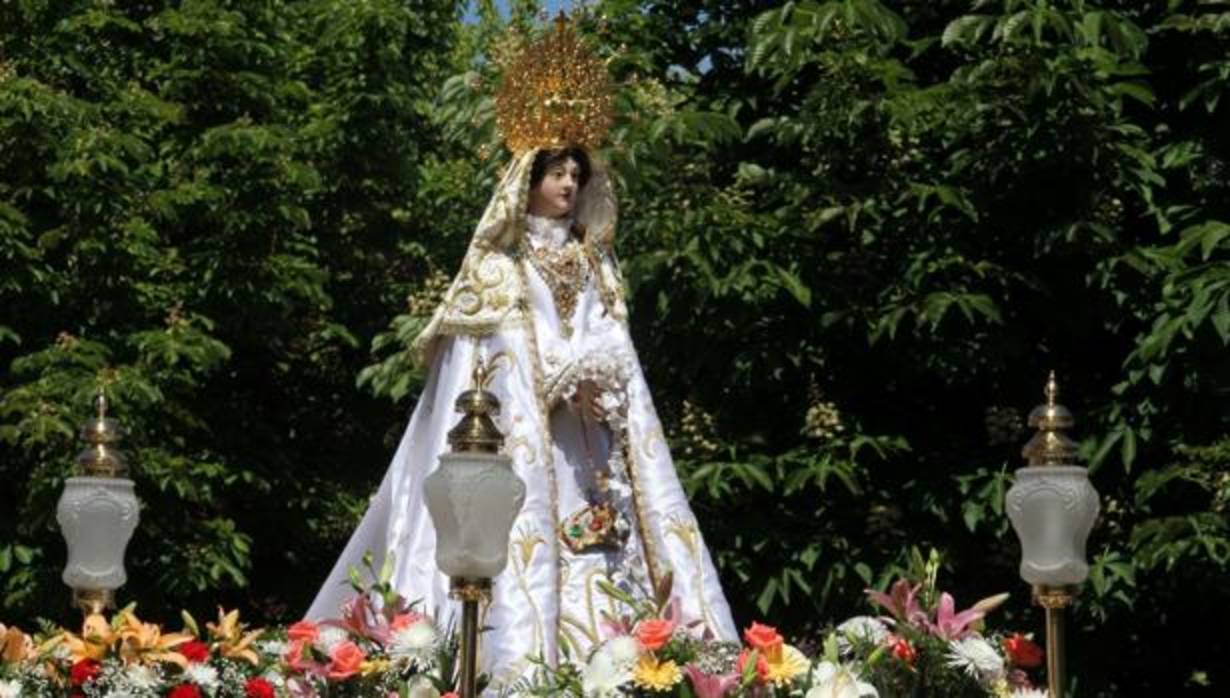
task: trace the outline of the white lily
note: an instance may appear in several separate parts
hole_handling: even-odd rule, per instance
[[[846,666],[824,661],[817,665],[814,676],[816,683],[807,693],[805,698],[878,698],[878,691],[874,686],[861,680],[853,670]]]

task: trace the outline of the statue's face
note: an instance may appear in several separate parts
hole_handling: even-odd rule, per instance
[[[554,164],[548,167],[541,182],[530,191],[529,213],[537,216],[560,217],[570,214],[575,206],[580,183],[581,168],[574,159],[568,158],[562,162]]]

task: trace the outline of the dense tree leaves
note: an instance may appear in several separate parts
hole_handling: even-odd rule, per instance
[[[1230,552],[1227,398],[1230,335],[1229,8],[1219,3],[1061,0],[714,2],[601,0],[584,23],[618,80],[620,117],[606,153],[620,186],[620,242],[637,344],[688,489],[741,624],[760,616],[797,635],[864,609],[862,588],[883,583],[911,544],[943,549],[954,589],[966,599],[1011,589],[1010,620],[1041,625],[1015,572],[1018,550],[1001,507],[1048,370],[1056,370],[1104,508],[1090,543],[1091,578],[1074,613],[1072,652],[1080,696],[1140,691],[1224,694],[1226,641],[1207,631],[1225,623]],[[9,614],[55,613],[60,549],[50,515],[90,393],[106,383],[125,422],[146,519],[133,546],[133,596],[149,606],[205,603],[217,594],[267,615],[292,616],[305,605],[371,493],[422,380],[407,350],[455,267],[503,158],[492,124],[492,61],[505,25],[532,27],[535,4],[479,2],[468,25],[445,3],[202,0],[188,3],[7,3],[0,12],[0,363],[0,471],[17,512],[0,525],[0,588]]]
[[[131,595],[152,611],[227,600],[288,618],[299,612],[313,591],[304,579],[318,578],[362,507],[384,452],[386,431],[397,429],[403,415],[353,389],[370,337],[398,308],[424,271],[397,250],[402,239],[427,237],[432,232],[405,212],[418,194],[417,169],[435,140],[428,111],[440,76],[456,71],[448,63],[457,9],[452,3],[203,1],[180,3],[9,3],[0,8],[0,169],[0,308],[0,359],[6,367],[0,411],[4,500],[11,503],[0,537],[22,555],[6,556],[0,588],[7,614],[66,611],[57,571],[62,549],[52,518],[60,479],[71,471],[76,428],[88,414],[91,393],[104,385],[129,434],[130,461],[143,503],[143,521],[130,552]]]

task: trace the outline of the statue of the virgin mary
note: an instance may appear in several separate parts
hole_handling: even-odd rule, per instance
[[[423,483],[447,448],[446,434],[459,418],[452,408],[460,392],[468,388],[477,361],[505,354],[489,388],[498,398],[505,451],[528,488],[525,503],[512,528],[508,567],[495,581],[483,618],[481,666],[497,686],[525,674],[533,657],[582,659],[604,638],[603,611],[619,615],[618,603],[598,587],[603,581],[639,595],[670,574],[683,616],[679,625],[726,640],[738,638],[710,556],[676,474],[628,329],[621,277],[613,250],[617,203],[605,168],[590,152],[610,127],[611,94],[604,64],[584,51],[570,26],[561,22],[507,66],[497,102],[497,123],[513,155],[478,225],[457,277],[414,347],[429,368],[428,379],[408,427],[376,496],[310,609],[308,618],[334,617],[351,594],[347,570],[359,566],[365,553],[394,558],[393,585],[402,595],[446,616],[454,611],[447,578],[435,568],[435,533],[423,499]]]

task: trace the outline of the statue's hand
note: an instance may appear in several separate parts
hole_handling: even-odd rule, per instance
[[[581,416],[602,422],[607,416],[600,399],[602,392],[598,385],[591,380],[585,380],[580,382],[572,399],[574,407]]]

